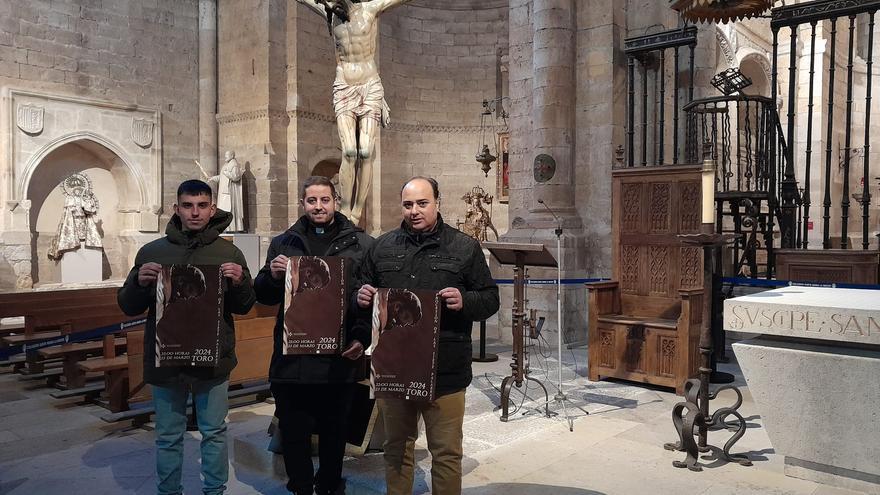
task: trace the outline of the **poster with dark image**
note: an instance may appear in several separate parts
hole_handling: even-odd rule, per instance
[[[374,299],[372,323],[372,341],[369,351],[371,358],[371,387],[375,398],[433,401],[435,397],[437,354],[440,319],[440,299],[436,290],[378,289]]]
[[[219,265],[201,265],[179,264],[163,266],[157,281],[156,298],[156,367],[181,366],[213,367],[217,365],[219,348],[220,329],[223,307],[223,282]]]
[[[347,309],[347,288],[346,257],[335,257],[294,256],[289,258],[285,281],[283,355],[300,355],[333,354],[340,353],[344,340],[344,316]]]

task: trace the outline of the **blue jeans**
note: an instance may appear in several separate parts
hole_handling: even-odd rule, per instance
[[[198,427],[202,437],[200,448],[201,454],[202,473],[204,480],[204,495],[215,495],[224,493],[228,479],[228,450],[226,440],[227,426],[225,420],[228,410],[228,380],[216,380],[193,383],[192,387]],[[158,495],[176,495],[182,493],[182,485],[183,443],[187,420],[186,405],[190,390],[190,386],[183,384],[165,386],[152,386],[153,403],[155,408],[158,490]]]

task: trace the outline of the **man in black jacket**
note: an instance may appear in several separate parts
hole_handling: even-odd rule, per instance
[[[260,270],[255,282],[257,298],[260,303],[269,305],[280,304],[274,332],[274,348],[269,373],[281,435],[284,461],[289,480],[286,487],[295,494],[313,494],[313,488],[318,495],[344,493],[344,483],[341,478],[343,458],[347,434],[347,422],[358,376],[358,363],[370,341],[369,326],[354,328],[355,318],[347,316],[345,351],[340,355],[284,355],[282,348],[284,325],[284,277],[289,256],[343,256],[351,259],[352,270],[356,270],[373,239],[336,211],[337,197],[333,184],[326,177],[309,177],[301,187],[301,201],[305,214],[284,233],[274,238],[268,250],[266,265]],[[317,474],[313,473],[310,438],[313,431],[318,431],[320,468]],[[353,294],[356,287],[352,275],[349,290]]]
[[[173,215],[166,228],[166,236],[143,246],[136,255],[135,264],[118,293],[118,304],[126,315],[138,315],[148,310],[144,346],[144,381],[151,384],[155,409],[158,491],[159,495],[180,494],[182,489],[183,440],[186,427],[186,401],[192,391],[199,429],[202,435],[201,454],[204,493],[210,495],[223,494],[228,477],[228,455],[225,420],[228,409],[228,383],[230,372],[236,366],[234,325],[232,314],[246,314],[256,301],[244,255],[232,243],[219,237],[232,220],[231,214],[216,208],[209,185],[199,180],[188,180],[179,186]],[[226,284],[217,365],[213,367],[156,367],[156,283],[163,264],[219,265]]]
[[[362,285],[357,294],[357,303],[363,310],[370,307],[377,288],[406,288],[438,290],[444,302],[441,317],[437,367],[436,400],[427,403],[402,400],[377,400],[383,416],[386,436],[385,449],[387,494],[392,495],[409,495],[412,491],[414,468],[414,443],[417,437],[419,414],[424,420],[429,450],[432,456],[432,493],[443,495],[456,495],[461,493],[462,429],[465,404],[465,390],[472,380],[471,359],[471,334],[473,322],[488,318],[498,311],[499,305],[498,289],[491,275],[483,253],[477,241],[443,222],[439,212],[439,186],[433,178],[415,177],[405,184],[401,192],[403,220],[401,227],[379,237],[364,259],[359,279]]]

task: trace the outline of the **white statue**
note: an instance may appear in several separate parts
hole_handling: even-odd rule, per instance
[[[99,203],[93,193],[90,179],[85,174],[77,173],[63,180],[60,186],[65,197],[64,210],[59,224],[57,236],[52,240],[48,254],[50,259],[58,260],[62,258],[64,252],[76,250],[83,246],[91,248],[102,248],[102,241],[94,218],[98,211]]]
[[[386,10],[405,3],[410,0],[372,0],[364,1],[342,0],[297,0],[326,19],[335,43],[337,65],[332,94],[338,131],[343,153],[340,169],[340,211],[358,225],[362,216],[371,184],[376,132],[378,125],[387,126],[389,122],[389,110],[384,98],[384,91],[378,72],[376,57],[378,30],[378,16]]]
[[[220,170],[220,174],[211,176],[202,168],[200,164],[196,161],[206,181],[215,184],[217,188],[216,204],[219,209],[229,212],[233,218],[232,222],[225,232],[244,232],[244,206],[242,190],[242,183],[243,169],[235,158],[235,152],[230,150],[225,152],[225,163]]]

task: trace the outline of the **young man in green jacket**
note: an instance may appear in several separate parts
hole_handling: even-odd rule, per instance
[[[226,441],[226,417],[228,409],[228,378],[237,361],[234,350],[235,336],[232,314],[245,314],[251,309],[256,299],[244,256],[232,243],[219,237],[232,220],[231,214],[216,208],[209,185],[199,180],[187,180],[179,186],[173,215],[166,228],[166,236],[144,246],[138,251],[134,265],[118,295],[118,303],[123,312],[133,316],[148,311],[144,343],[144,380],[151,385],[155,410],[158,488],[158,495],[180,494],[182,490],[183,439],[186,428],[186,401],[192,391],[201,439],[201,461],[205,495],[223,494],[228,477],[228,451]],[[215,367],[155,367],[156,331],[156,282],[164,264],[219,265],[225,284],[218,359]]]

